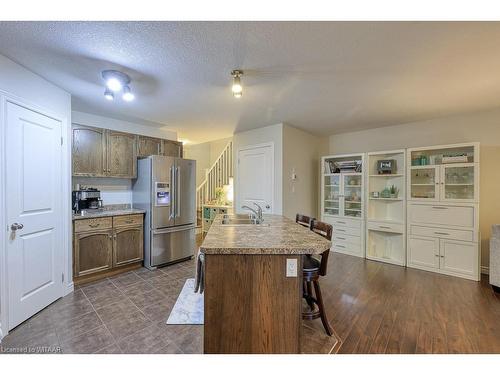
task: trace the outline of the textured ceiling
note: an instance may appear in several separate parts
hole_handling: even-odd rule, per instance
[[[166,126],[179,132],[180,137],[199,142],[229,136],[236,130],[244,130],[282,122],[322,135],[438,117],[498,107],[500,102],[500,23],[408,22],[89,22],[0,22],[0,52],[63,88],[73,95],[73,109],[130,120],[139,119],[150,121],[151,126]],[[108,102],[104,100],[100,70],[118,67],[133,78],[132,87],[138,96],[134,103]],[[243,78],[244,94],[240,100],[234,99],[230,91],[230,70],[240,68],[246,72]]]

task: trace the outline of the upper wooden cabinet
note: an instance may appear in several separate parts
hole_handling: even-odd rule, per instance
[[[163,141],[162,139],[154,138],[143,136],[138,136],[138,157],[145,157],[151,155],[162,155],[162,145]]]
[[[182,143],[179,142],[115,131],[74,124],[72,128],[72,176],[102,177],[135,178],[137,174],[137,157],[143,157],[151,155],[160,155],[182,157]]]
[[[107,172],[106,157],[106,131],[102,129],[78,125],[73,125],[72,130],[72,163],[73,175],[78,176],[105,176]]]
[[[137,136],[132,134],[124,133],[113,131],[107,131],[107,164],[108,162],[107,171],[108,176],[124,178],[135,178],[137,174],[136,172],[137,164]]]
[[[183,151],[182,142],[163,140],[163,155],[166,156],[182,157],[183,153]]]

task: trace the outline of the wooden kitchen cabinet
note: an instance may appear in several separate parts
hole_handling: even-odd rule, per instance
[[[150,137],[74,124],[72,124],[72,176],[100,177],[137,178],[137,158],[152,155],[160,155],[182,157],[183,152],[182,143],[180,142]]]
[[[107,150],[108,172],[108,176],[124,178],[135,178],[137,175],[137,135],[113,131],[107,131]]]
[[[163,141],[162,139],[143,136],[138,136],[138,157],[144,157],[152,155],[163,155]]]
[[[73,263],[74,283],[78,284],[96,280],[140,267],[143,259],[143,214],[132,214],[112,217],[82,219],[74,220],[73,231]]]
[[[113,242],[112,237],[113,233],[111,229],[106,230],[94,230],[90,232],[75,233],[74,238],[74,277],[78,277],[110,269],[113,265],[112,262]]]
[[[172,141],[168,140],[163,140],[163,155],[165,156],[182,157],[183,153],[183,147],[181,142]]]
[[[73,125],[72,130],[72,168],[74,176],[93,176],[91,177],[105,176],[107,172],[106,159],[106,131],[103,129],[95,128],[79,125]]]
[[[113,241],[113,266],[119,266],[143,260],[143,227],[141,226],[118,228],[114,230]]]

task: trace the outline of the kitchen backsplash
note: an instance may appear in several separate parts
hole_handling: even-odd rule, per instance
[[[82,186],[96,188],[101,191],[101,195],[104,205],[121,204],[132,204],[132,180],[128,179],[106,178],[72,177],[72,189],[75,190],[78,183]]]

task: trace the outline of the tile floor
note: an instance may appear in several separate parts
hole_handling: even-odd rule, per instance
[[[58,353],[201,353],[203,326],[176,325],[166,325],[165,323],[186,279],[194,276],[194,262],[192,260],[152,271],[143,268],[120,275],[77,287],[74,292],[58,300],[13,330],[0,343],[0,352],[24,351],[26,347],[39,352]]]
[[[143,268],[125,273],[121,275],[77,287],[74,292],[58,300],[13,330],[0,343],[0,353],[22,353],[28,350],[40,353],[128,353],[180,353],[194,354],[203,352],[203,325],[166,325],[165,323],[187,278],[194,277],[194,259],[152,271]],[[322,330],[321,322],[304,322],[302,334],[302,351],[306,353],[330,353],[338,348],[337,338],[328,337]]]

